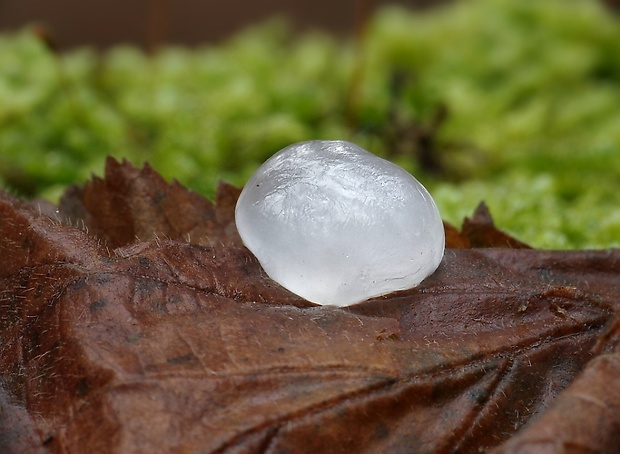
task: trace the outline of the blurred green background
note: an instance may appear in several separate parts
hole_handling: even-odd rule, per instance
[[[484,199],[498,226],[538,248],[603,248],[620,246],[620,17],[593,0],[464,0],[422,11],[382,5],[368,19],[363,32],[348,37],[307,30],[300,32],[284,20],[273,20],[249,28],[218,44],[192,48],[163,46],[150,53],[131,46],[115,46],[105,51],[86,48],[57,53],[30,27],[19,32],[0,35],[0,186],[26,197],[40,196],[56,201],[66,186],[86,181],[93,172],[101,176],[106,155],[127,159],[138,165],[146,160],[168,179],[174,178],[194,190],[211,197],[219,178],[241,186],[265,159],[291,142],[314,139],[348,139],[403,166],[429,188],[445,220],[457,225]]]

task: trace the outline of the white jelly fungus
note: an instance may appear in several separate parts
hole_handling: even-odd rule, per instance
[[[243,242],[256,257],[268,275],[285,288],[310,301],[320,304],[346,306],[376,296],[414,287],[436,270],[443,256],[445,240],[443,225],[437,207],[426,189],[412,176],[402,168],[346,141],[317,141],[293,144],[276,153],[257,170],[242,191],[236,206],[236,224]]]

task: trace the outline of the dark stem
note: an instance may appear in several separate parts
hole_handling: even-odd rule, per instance
[[[151,53],[155,53],[161,46],[167,42],[169,25],[170,11],[170,0],[150,0],[147,13],[146,30],[146,48]]]
[[[374,7],[375,0],[356,0],[355,30],[356,57],[351,79],[347,101],[346,122],[350,132],[353,133],[358,125],[358,116],[366,61],[365,56],[367,30]]]

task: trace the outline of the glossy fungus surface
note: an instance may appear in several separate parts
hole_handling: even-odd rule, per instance
[[[443,225],[437,208],[427,190],[412,176],[402,168],[351,143],[343,141],[310,141],[291,145],[276,153],[258,169],[243,189],[236,207],[236,224],[243,242],[257,258],[268,275],[282,286],[304,298],[315,303],[342,306],[353,304],[377,296],[414,287],[436,270],[443,256],[445,239]]]

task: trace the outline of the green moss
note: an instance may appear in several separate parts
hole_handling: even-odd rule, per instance
[[[56,200],[64,186],[86,180],[94,172],[101,175],[106,155],[129,159],[138,165],[147,160],[167,178],[175,178],[197,191],[211,196],[219,178],[242,185],[257,166],[276,151],[292,142],[311,139],[349,139],[406,167],[431,189],[445,218],[457,225],[484,198],[499,226],[539,248],[620,247],[620,20],[591,0],[469,0],[421,13],[388,7],[377,12],[370,25],[363,53],[356,53],[356,43],[339,41],[319,33],[294,36],[283,22],[271,22],[243,32],[221,46],[196,49],[168,48],[151,57],[131,47],[120,47],[100,56],[88,50],[55,56],[27,31],[0,39],[0,184],[26,196],[42,195]],[[355,83],[355,68],[362,77]],[[428,163],[429,151],[435,165]]]

